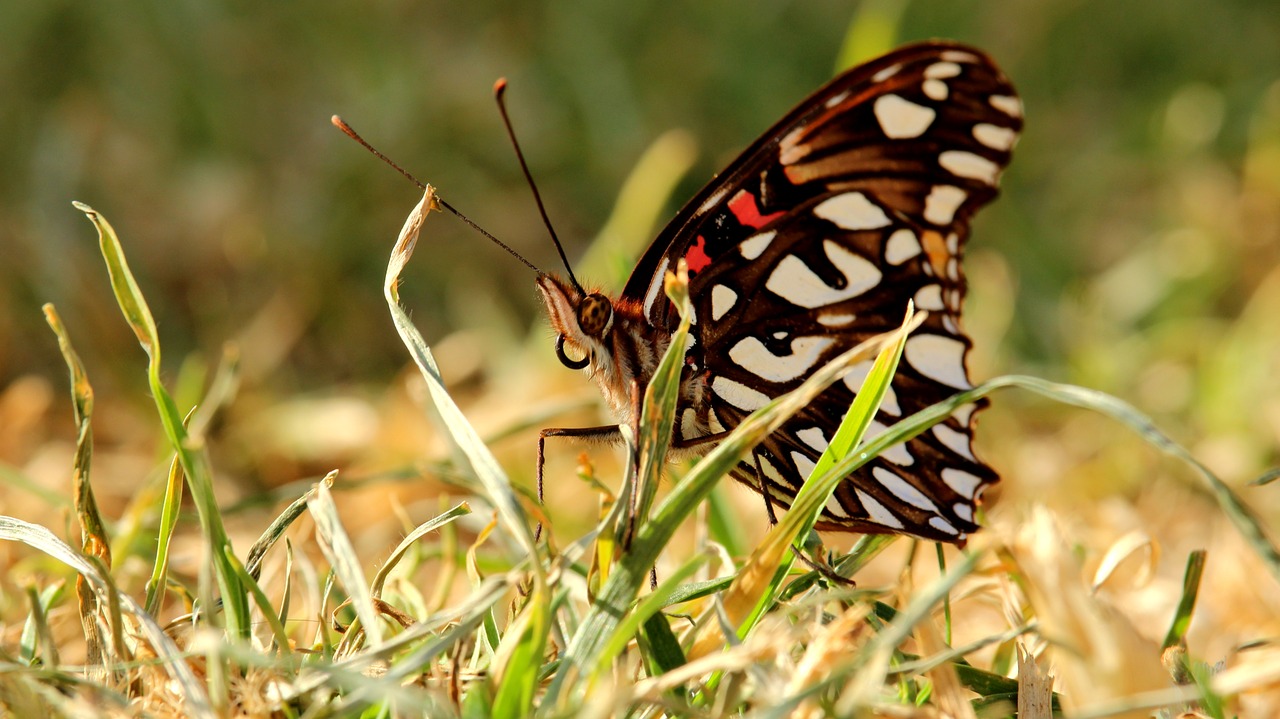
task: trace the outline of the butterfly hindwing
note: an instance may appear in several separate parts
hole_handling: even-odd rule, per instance
[[[971,343],[958,326],[965,287],[960,258],[972,213],[992,199],[1022,123],[1017,94],[988,57],[973,49],[943,42],[906,47],[844,74],[810,97],[755,143],[687,205],[651,246],[629,281],[622,297],[639,303],[653,326],[671,328],[677,318],[661,291],[662,275],[682,257],[689,264],[696,322],[695,341],[686,358],[686,378],[703,388],[700,395],[683,398],[677,435],[686,439],[731,429],[762,403],[794,388],[828,360],[865,339],[898,326],[909,299],[930,315],[909,341],[893,387],[869,434],[970,386],[964,361]],[[973,512],[978,495],[997,475],[971,453],[973,407],[875,459],[837,490],[818,526],[861,531],[899,531],[955,543],[976,528]],[[770,436],[734,474],[758,490],[757,463],[771,497],[787,506],[847,410],[862,376],[856,370]]]

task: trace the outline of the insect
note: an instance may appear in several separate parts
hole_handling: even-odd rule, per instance
[[[903,47],[842,74],[801,103],[740,155],[684,207],[649,246],[617,298],[584,289],[575,278],[539,273],[537,284],[557,337],[555,349],[561,363],[593,377],[619,423],[633,420],[632,385],[647,386],[680,319],[662,290],[663,276],[683,258],[688,265],[694,324],[685,350],[672,447],[674,455],[701,453],[767,401],[795,388],[825,362],[865,339],[898,327],[909,299],[929,315],[907,342],[903,360],[868,435],[971,386],[965,360],[972,343],[958,324],[966,285],[960,262],[972,215],[993,198],[1022,126],[1022,106],[1011,84],[986,54],[965,45],[935,41]],[[999,480],[995,472],[975,456],[971,445],[977,404],[968,405],[926,432],[881,454],[840,485],[820,516],[817,529],[910,535],[959,544],[977,528],[974,513],[983,490]],[[871,362],[851,372],[760,444],[733,472],[735,478],[765,496],[767,506],[788,507],[843,417]],[[547,436],[606,437],[618,433],[615,426],[544,430],[539,442],[539,475]]]

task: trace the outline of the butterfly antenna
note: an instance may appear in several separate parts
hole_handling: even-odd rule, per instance
[[[586,293],[574,275],[564,249],[550,221],[539,191],[529,169],[522,151],[517,139],[505,105],[504,95],[507,87],[507,82],[505,78],[501,78],[495,82],[494,89],[495,98],[507,133],[527,182],[531,190],[543,221],[560,256],[569,278],[575,289],[585,295]]]
[[[348,124],[337,115],[332,115],[331,123],[349,137],[357,142],[370,152],[408,179],[420,188],[425,190],[426,185],[374,147],[361,136]],[[437,195],[436,200],[440,206],[454,215],[474,230],[486,237],[509,253],[525,265],[539,274],[546,274],[511,247],[494,236]]]

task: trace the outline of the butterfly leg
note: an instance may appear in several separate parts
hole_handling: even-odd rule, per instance
[[[765,478],[761,466],[758,452],[753,450],[752,454],[756,475],[759,485],[759,491],[764,501],[767,515],[771,526],[775,526],[778,522],[773,506],[772,498],[768,490]]]
[[[621,439],[618,424],[592,427],[578,428],[545,428],[540,430],[537,447],[536,470],[536,488],[539,505],[544,505],[544,480],[545,446],[546,439],[550,437],[560,437],[581,439],[589,442],[612,443]],[[542,526],[540,521],[535,533],[535,542],[541,538]]]

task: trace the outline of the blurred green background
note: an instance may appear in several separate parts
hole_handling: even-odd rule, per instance
[[[646,147],[671,128],[686,128],[699,145],[698,162],[676,190],[664,217],[755,136],[832,75],[840,56],[866,58],[903,42],[939,36],[976,44],[994,56],[1023,92],[1028,125],[998,201],[978,218],[968,256],[975,377],[1018,371],[1097,387],[1134,401],[1236,482],[1275,464],[1280,435],[1280,6],[1273,0],[1115,2],[1103,0],[863,2],[489,2],[92,2],[13,0],[0,4],[0,381],[3,461],[25,467],[44,439],[72,433],[63,363],[39,310],[45,301],[58,305],[104,403],[147,408],[142,355],[112,301],[92,228],[70,202],[86,201],[115,224],[160,325],[170,378],[188,356],[215,362],[224,341],[242,343],[245,397],[387,386],[406,361],[380,296],[387,251],[418,192],[328,125],[336,112],[455,205],[545,269],[557,264],[493,108],[491,83],[506,75],[514,121],[570,257],[580,255],[608,218],[619,189]],[[464,331],[509,338],[468,343],[481,366],[510,368],[491,356],[529,337],[548,360],[552,353],[529,271],[453,219],[438,217],[420,246],[402,295],[430,342]],[[1007,474],[1031,473],[1057,445],[1035,439],[1040,403],[1012,395],[984,437]],[[1083,434],[1086,462],[1097,462],[1115,427],[1053,422],[1044,436]],[[621,278],[597,277],[616,290]]]

